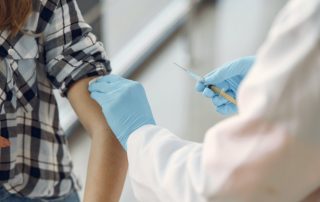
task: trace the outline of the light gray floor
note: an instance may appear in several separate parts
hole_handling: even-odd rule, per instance
[[[150,59],[132,78],[144,83],[156,120],[158,124],[169,129],[183,138],[198,141],[202,141],[206,130],[224,118],[218,115],[215,111],[210,101],[204,98],[199,94],[194,91],[194,81],[190,80],[187,76],[173,65],[174,62],[193,68],[197,73],[204,74],[223,63],[241,56],[254,54],[267,36],[267,32],[275,15],[284,4],[286,0],[244,0],[240,1],[228,0],[217,1],[215,5],[211,4],[205,4],[199,12],[193,12],[185,29],[181,30]],[[85,134],[82,128],[78,128],[75,133],[70,142],[72,155],[74,159],[75,171],[84,184],[90,143],[89,139]],[[125,188],[121,202],[135,202],[132,192],[128,183]]]

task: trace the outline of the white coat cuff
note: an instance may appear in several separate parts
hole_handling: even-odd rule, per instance
[[[162,129],[161,127],[155,125],[149,124],[150,125],[145,125],[135,130],[129,137],[127,143],[127,151],[131,150],[129,149],[131,148],[138,144],[140,138],[141,140],[145,139],[144,136],[149,136],[149,137],[156,134],[156,133]]]

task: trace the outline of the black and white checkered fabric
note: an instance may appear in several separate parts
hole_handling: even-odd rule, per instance
[[[111,71],[109,62],[106,58],[105,52],[101,43],[96,41],[95,37],[91,32],[91,27],[85,23],[75,0],[33,0],[33,11],[24,28],[17,36],[9,38],[6,30],[0,32],[0,136],[10,139],[11,147],[0,149],[0,185],[11,193],[32,198],[57,197],[62,196],[79,187],[76,179],[72,172],[72,165],[66,138],[59,124],[57,105],[52,90],[57,87],[64,96],[72,84],[83,78],[91,76],[105,75]]]

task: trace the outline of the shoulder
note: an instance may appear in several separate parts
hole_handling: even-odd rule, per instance
[[[44,10],[45,9],[53,9],[57,8],[57,6],[61,3],[59,2],[63,0],[31,0],[33,5],[33,12],[38,12],[38,13]]]
[[[33,29],[30,29],[38,33],[40,33],[44,31],[47,26],[50,22],[53,16],[55,11],[59,5],[62,0],[32,0],[32,8],[33,6],[32,12],[30,16],[28,24],[32,24]]]
[[[76,2],[76,0],[30,0],[33,2],[34,10],[37,11],[37,10],[39,11],[42,9],[40,8],[54,9],[58,8],[67,4],[69,4],[73,2]]]
[[[76,0],[31,0],[33,4],[33,8],[32,13],[27,23],[27,29],[36,33],[42,33],[48,26],[52,21],[53,23],[53,19],[55,15],[60,14],[61,18],[62,18],[61,12],[69,12],[70,17],[72,15],[78,16],[78,14],[73,12],[75,11],[73,10],[77,10],[77,4]]]

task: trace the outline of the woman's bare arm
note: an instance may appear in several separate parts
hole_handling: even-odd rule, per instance
[[[107,123],[99,105],[95,101],[91,99],[88,90],[88,83],[92,78],[88,78],[86,79],[82,79],[72,86],[68,93],[68,97],[71,104],[83,125],[92,138],[92,142],[85,190],[84,201],[87,202],[112,202],[119,201],[121,194],[127,170],[127,160],[125,151],[122,148],[113,134]]]

